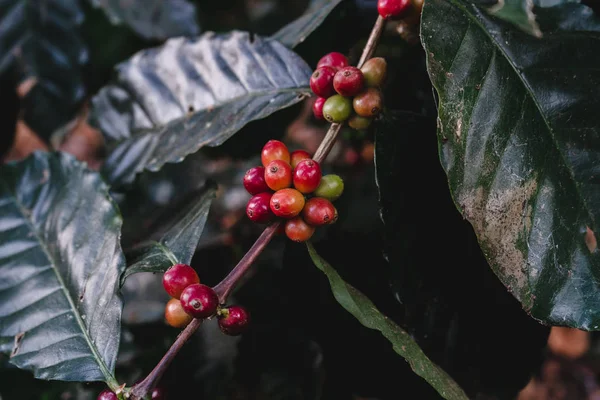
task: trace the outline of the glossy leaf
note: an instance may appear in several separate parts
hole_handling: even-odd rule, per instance
[[[28,92],[23,101],[25,121],[39,134],[47,138],[57,129],[73,118],[85,94],[80,68],[86,63],[88,56],[86,46],[79,34],[79,28],[83,21],[84,16],[77,2],[60,0],[48,0],[43,2],[23,0],[2,0],[0,4],[0,73],[16,74],[22,82],[28,79],[35,84]]]
[[[0,325],[1,351],[10,353],[10,362],[21,368],[32,370],[36,378],[72,381],[94,381],[103,380],[115,384],[113,372],[119,344],[122,302],[118,292],[118,278],[126,264],[119,242],[121,218],[109,195],[107,185],[96,174],[67,154],[36,153],[22,162],[0,166]]]
[[[118,66],[118,77],[115,83],[104,88],[93,100],[93,122],[100,128],[114,148],[106,161],[103,171],[108,180],[114,184],[132,181],[136,173],[145,169],[158,170],[166,163],[179,162],[187,155],[195,152],[204,146],[219,146],[250,121],[266,117],[276,111],[295,104],[310,94],[308,83],[312,71],[300,57],[277,42],[238,31],[222,35],[207,33],[197,39],[178,38],[169,40],[164,46],[140,52],[130,60]]]
[[[199,34],[200,30],[196,20],[196,10],[194,5],[185,0],[152,1],[144,0],[89,0],[94,6],[102,9],[107,15],[113,24],[125,24],[145,39],[154,39],[163,40],[171,37],[184,36],[195,36]]]
[[[342,0],[312,0],[308,8],[303,15],[294,21],[282,28],[271,37],[280,42],[289,48],[293,48],[304,41],[313,31],[317,29],[325,19]]]
[[[309,241],[307,247],[314,264],[326,275],[330,283],[333,294],[337,301],[363,325],[368,328],[378,330],[393,346],[394,351],[406,359],[415,373],[425,379],[444,399],[469,399],[454,380],[428,358],[413,339],[402,329],[390,319],[381,313],[367,297],[355,288],[344,281],[338,273],[323,259],[317,253]]]
[[[129,257],[132,261],[121,277],[121,286],[127,277],[138,272],[164,272],[171,266],[178,263],[190,264],[206,222],[212,201],[216,195],[216,184],[209,182],[204,192],[200,198],[186,209],[182,210],[175,220],[158,241],[147,243],[137,248]]]
[[[600,187],[597,182],[597,166],[600,160],[599,118],[596,111],[600,105],[596,89],[600,83],[600,20],[590,15],[591,9],[581,5],[569,4],[570,16],[557,8],[539,9],[538,19],[545,33],[543,39],[537,39],[491,17],[471,4],[460,0],[428,0],[425,5],[422,22],[422,40],[426,50],[430,77],[439,96],[439,119],[438,132],[441,162],[446,172],[456,205],[473,226],[483,250],[493,270],[531,316],[547,323],[589,329],[600,328],[600,292],[596,283],[600,277],[600,260],[596,245],[600,228]],[[561,20],[575,15],[587,24],[562,25]]]

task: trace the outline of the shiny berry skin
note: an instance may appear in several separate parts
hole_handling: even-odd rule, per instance
[[[107,389],[103,391],[98,395],[97,400],[118,400],[118,399],[117,395],[113,392]]]
[[[285,232],[287,237],[291,240],[295,242],[304,242],[310,239],[314,233],[316,229],[315,227],[308,224],[302,219],[303,218],[299,216],[289,220],[285,222]]]
[[[313,114],[317,120],[323,120],[325,119],[323,115],[323,108],[324,104],[327,99],[323,97],[318,97],[313,104]]]
[[[269,188],[275,191],[286,188],[291,187],[292,183],[292,167],[288,163],[281,160],[273,160],[265,169],[265,180]]]
[[[250,322],[250,316],[246,309],[240,306],[229,306],[231,307],[224,308],[220,310],[218,318],[218,325],[222,332],[228,335],[235,336],[239,335],[246,330]]]
[[[183,328],[189,324],[193,319],[191,315],[187,314],[183,308],[179,299],[173,298],[167,302],[165,309],[165,319],[168,324],[173,327],[178,328]]]
[[[316,69],[311,76],[310,81],[310,88],[316,95],[320,97],[327,98],[335,94],[334,85],[334,76],[336,75],[336,71],[334,68],[327,66],[323,66]]]
[[[349,118],[352,112],[352,99],[344,97],[338,94],[328,98],[324,105],[323,110],[323,114],[325,119],[330,122],[336,123],[340,123],[344,121]]]
[[[307,201],[301,215],[306,223],[315,226],[319,226],[334,223],[338,217],[337,210],[329,200],[319,197],[313,197]]]
[[[256,223],[266,223],[271,221],[275,216],[272,212],[270,208],[270,201],[273,194],[269,192],[264,192],[258,194],[254,196],[248,201],[246,209],[246,214],[250,220]]]
[[[187,286],[200,282],[199,278],[195,270],[187,264],[177,264],[170,267],[163,275],[163,287],[170,296],[174,298],[179,299],[182,292]]]
[[[405,12],[409,10],[411,6],[411,0],[378,0],[378,6],[377,4],[379,14],[384,18],[395,18],[401,16]]]
[[[336,92],[345,97],[350,97],[356,95],[364,88],[365,82],[363,74],[361,70],[352,66],[347,66],[337,71],[333,80],[333,85]]]
[[[291,153],[291,166],[294,170],[295,169],[299,162],[306,159],[311,159],[311,156],[307,151],[303,150],[296,150]]]
[[[180,300],[181,300],[181,304],[185,312],[196,318],[207,318],[212,316],[216,313],[219,302],[218,296],[213,289],[208,286],[201,284],[194,284],[189,286],[182,292]]]
[[[365,80],[365,84],[369,87],[381,87],[387,75],[387,63],[385,59],[380,57],[376,57],[368,60],[364,64],[361,69]]]
[[[332,67],[337,70],[341,68],[345,67],[349,65],[348,59],[342,53],[336,52],[332,52],[327,54],[320,59],[317,64],[317,68],[324,66],[328,66]]]
[[[302,193],[295,189],[287,188],[278,191],[271,197],[270,204],[271,211],[278,217],[288,218],[292,218],[300,214],[305,204],[305,199]]]
[[[353,115],[348,121],[348,126],[356,130],[365,130],[370,126],[372,122],[372,118],[362,117],[358,115]]]
[[[311,159],[307,159],[299,162],[293,172],[293,186],[299,191],[306,194],[311,193],[318,187],[322,176],[320,165],[315,161]]]
[[[243,184],[248,193],[252,195],[256,195],[256,194],[269,191],[269,188],[266,183],[265,178],[265,168],[261,166],[257,166],[249,169],[245,174],[243,180]]]
[[[365,117],[373,117],[377,115],[381,112],[383,105],[383,101],[381,93],[378,89],[374,88],[369,88],[353,98],[353,108],[356,113],[360,116]]]
[[[164,389],[156,387],[158,388],[154,388],[151,393],[151,400],[166,400],[166,398],[165,394]]]
[[[276,140],[269,140],[264,146],[261,153],[261,162],[265,168],[271,161],[276,160],[281,160],[290,163],[290,153],[287,147],[283,142]]]
[[[341,177],[337,175],[333,174],[329,174],[322,177],[319,185],[313,194],[317,197],[325,198],[331,202],[335,201],[342,195],[344,188],[344,183]]]

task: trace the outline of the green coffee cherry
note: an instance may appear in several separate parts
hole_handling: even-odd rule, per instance
[[[313,194],[315,196],[324,198],[332,202],[339,198],[343,192],[344,188],[344,183],[341,177],[337,175],[333,174],[329,174],[322,177],[319,185]]]
[[[379,57],[375,57],[370,59],[365,63],[361,69],[365,80],[366,86],[371,87],[380,87],[383,83],[386,77],[387,73],[387,64],[384,58]]]
[[[353,115],[348,121],[348,125],[352,128],[358,130],[363,130],[367,129],[370,125],[372,121],[372,119],[370,118],[362,117],[358,115]]]
[[[332,96],[327,99],[323,107],[323,114],[325,119],[330,122],[336,123],[340,123],[344,121],[349,118],[352,112],[352,99],[344,97],[338,94]]]

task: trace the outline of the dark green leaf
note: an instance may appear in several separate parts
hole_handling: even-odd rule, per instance
[[[501,0],[494,5],[487,8],[487,11],[491,14],[512,24],[526,32],[536,37],[541,37],[542,34],[536,21],[533,11],[533,2],[530,0]]]
[[[121,277],[121,286],[127,277],[138,272],[164,272],[171,266],[178,263],[190,264],[206,222],[211,203],[216,195],[216,184],[209,182],[200,198],[174,217],[174,221],[159,240],[145,244],[136,249],[134,253],[127,255],[132,261]]]
[[[599,115],[596,111],[600,105],[596,90],[600,82],[600,20],[589,18],[590,9],[584,6],[569,4],[570,18],[575,14],[588,23],[584,28],[579,24],[570,31],[561,25],[559,9],[541,9],[538,18],[545,31],[544,39],[537,39],[491,17],[469,3],[459,0],[428,0],[424,8],[421,35],[428,59],[428,72],[439,96],[439,127],[440,155],[456,205],[473,226],[483,250],[494,271],[531,316],[548,323],[596,330],[600,325],[600,291],[596,282],[600,277],[600,258],[595,244],[600,230],[600,189],[597,170],[600,159]],[[552,13],[552,18],[546,18],[546,12]]]
[[[293,48],[304,41],[325,19],[329,14],[342,0],[312,0],[306,12],[299,18],[282,28],[271,37],[280,42],[289,48]]]
[[[463,391],[451,377],[429,359],[423,352],[415,341],[403,330],[391,320],[380,312],[370,300],[359,291],[344,281],[336,271],[324,260],[317,254],[311,243],[306,243],[309,253],[314,263],[327,277],[330,283],[333,294],[337,301],[363,325],[368,328],[380,331],[384,337],[392,343],[394,351],[406,359],[415,373],[425,379],[444,399],[469,399]]]
[[[122,302],[118,292],[118,278],[126,264],[119,242],[121,218],[109,195],[107,186],[100,177],[70,156],[64,154],[36,153],[24,161],[0,166],[0,327],[0,350],[11,353],[10,361],[18,367],[31,370],[37,378],[73,381],[88,381],[103,380],[115,384],[112,374],[119,345]]]
[[[138,34],[146,39],[156,39],[163,40],[171,37],[182,36],[197,36],[200,30],[196,20],[196,10],[194,5],[184,0],[153,1],[143,0],[103,0],[89,0],[94,6],[103,9],[113,24],[125,24]]]
[[[293,105],[310,94],[308,83],[312,71],[300,57],[274,40],[267,40],[241,31],[222,35],[208,33],[195,40],[181,38],[169,40],[164,46],[140,52],[129,61],[118,66],[118,81],[103,89],[93,100],[93,122],[102,129],[108,142],[119,142],[109,156],[104,167],[104,174],[112,184],[131,182],[136,174],[144,169],[159,170],[165,163],[177,162],[204,146],[219,146],[250,121],[266,117],[276,111]]]
[[[19,0],[5,0],[0,3],[0,73],[7,71],[18,75],[20,80],[33,79],[36,83],[24,98],[25,120],[37,133],[48,139],[53,132],[73,118],[85,94],[80,68],[87,62],[88,53],[78,31],[84,16],[77,2],[56,0],[37,1]]]

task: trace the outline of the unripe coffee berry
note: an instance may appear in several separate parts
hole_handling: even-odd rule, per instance
[[[291,240],[295,242],[304,242],[310,239],[314,233],[316,228],[308,224],[299,216],[298,216],[289,220],[285,222],[285,232],[287,237]]]
[[[200,281],[196,271],[188,265],[184,264],[177,264],[170,267],[163,275],[163,286],[166,292],[173,298],[179,299],[182,292],[185,288],[192,284],[199,283]]]
[[[378,11],[382,18],[396,18],[400,16],[410,8],[411,4],[411,0],[378,0]]]
[[[348,66],[338,70],[333,79],[333,85],[336,92],[345,97],[350,97],[359,93],[364,88],[364,79],[363,74],[360,69],[352,66]]]
[[[193,317],[185,312],[183,308],[179,299],[173,298],[167,302],[165,309],[165,319],[168,324],[173,327],[178,328],[184,328],[192,321]]]
[[[337,210],[329,200],[319,197],[313,197],[307,201],[302,213],[303,219],[309,224],[315,226],[319,226],[333,223],[337,221],[338,215]]]
[[[323,110],[323,114],[325,119],[330,122],[336,123],[340,123],[344,121],[349,118],[352,112],[352,99],[344,97],[338,94],[339,95],[334,95],[327,99],[324,105]]]
[[[291,166],[294,170],[300,161],[307,159],[311,159],[311,155],[306,151],[304,150],[296,150],[291,153]]]
[[[281,160],[287,163],[291,162],[290,161],[290,155],[289,151],[287,147],[283,142],[276,140],[269,140],[264,146],[261,153],[261,162],[265,168],[271,161],[276,160]]]
[[[332,67],[337,70],[341,68],[345,67],[349,65],[348,59],[342,53],[336,52],[332,52],[327,54],[320,59],[317,64],[317,68],[324,66],[328,66]]]
[[[342,195],[344,188],[344,183],[341,177],[337,175],[333,174],[329,174],[322,177],[319,185],[313,194],[318,197],[324,198],[332,202],[338,199]]]
[[[310,81],[310,88],[317,96],[327,98],[335,93],[333,82],[337,71],[333,68],[328,66],[323,66],[316,69],[311,76]]]
[[[368,87],[380,87],[383,83],[387,75],[387,63],[385,59],[380,57],[372,58],[365,62],[361,69],[364,77],[365,83]]]
[[[113,392],[107,389],[103,391],[98,395],[97,400],[118,400],[118,399],[117,395]]]
[[[243,180],[243,184],[248,193],[252,195],[256,195],[256,194],[269,191],[269,187],[267,185],[265,181],[265,168],[261,166],[257,166],[249,169],[245,174]]]
[[[254,222],[259,223],[266,223],[271,221],[275,216],[272,212],[270,208],[270,201],[273,194],[269,192],[264,192],[258,194],[254,196],[248,201],[246,209],[246,213],[249,219]]]
[[[312,106],[314,117],[318,120],[323,120],[325,119],[323,115],[323,108],[324,104],[327,99],[322,97],[318,97],[313,104],[313,108]]]
[[[305,204],[305,199],[302,193],[295,189],[289,188],[277,191],[271,198],[270,203],[271,210],[277,217],[292,218],[300,214]]]
[[[265,170],[265,180],[269,188],[275,191],[286,188],[290,187],[292,184],[292,168],[288,163],[281,160],[275,160],[268,164]]]
[[[228,335],[236,336],[244,332],[247,328],[250,322],[250,316],[246,309],[240,306],[231,306],[226,308],[222,308],[219,312],[218,318],[218,325],[222,332]]]
[[[189,286],[182,292],[180,300],[184,311],[195,318],[208,318],[216,313],[219,302],[218,296],[213,289],[205,285],[199,284],[194,284]]]
[[[353,108],[356,113],[360,116],[365,117],[373,117],[377,115],[381,112],[383,105],[383,101],[381,93],[378,89],[374,88],[368,88],[363,92],[356,96],[353,100]]]
[[[353,115],[348,121],[348,125],[352,128],[356,130],[364,130],[368,128],[371,124],[372,120],[372,118],[362,117],[358,115]]]
[[[312,193],[319,185],[322,175],[319,163],[311,159],[307,159],[299,162],[293,173],[293,184],[296,189],[302,193]]]

